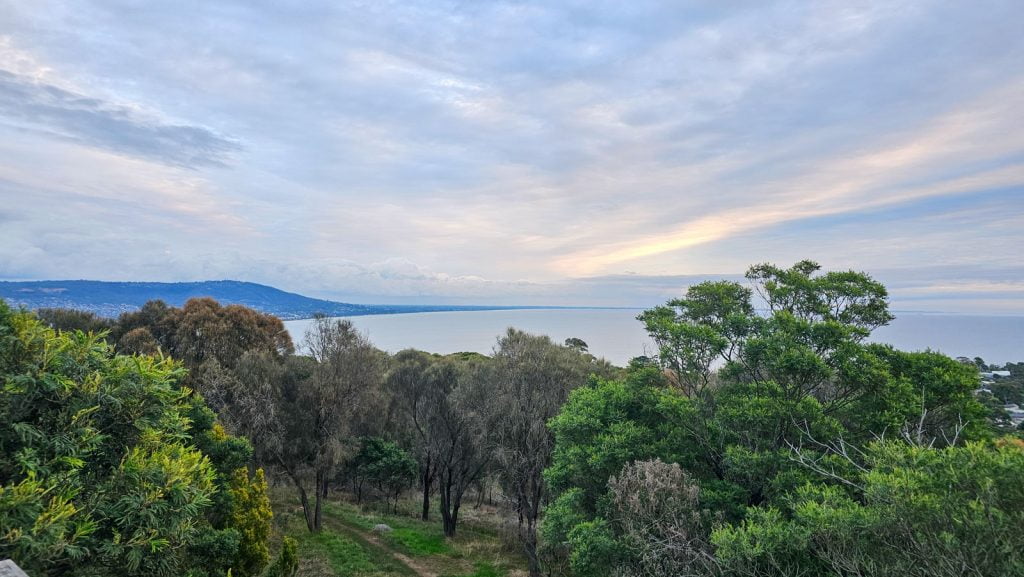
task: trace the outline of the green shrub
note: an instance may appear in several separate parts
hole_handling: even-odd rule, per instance
[[[238,531],[240,536],[237,558],[233,573],[237,577],[249,577],[259,575],[269,561],[269,551],[267,543],[272,515],[265,477],[262,469],[258,469],[251,480],[246,469],[240,468],[235,471],[231,480],[230,491],[232,498],[232,512],[230,522],[231,527]]]
[[[273,564],[269,566],[264,574],[264,577],[294,577],[298,570],[298,544],[292,537],[284,537],[281,552]]]

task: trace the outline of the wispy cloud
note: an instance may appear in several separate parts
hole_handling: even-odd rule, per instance
[[[622,243],[612,242],[567,255],[558,262],[572,274],[589,274],[641,258],[689,248],[787,222],[843,213],[870,212],[882,207],[924,200],[935,196],[960,195],[1009,187],[1024,189],[1024,124],[1017,109],[1017,103],[1024,101],[1024,82],[1016,80],[1007,87],[1002,87],[961,108],[933,119],[900,142],[880,148],[818,160],[821,165],[791,178],[744,187],[752,202],[741,207],[714,209],[664,234],[650,235]]]
[[[0,115],[10,124],[48,133],[54,136],[121,153],[157,160],[168,164],[192,167],[224,165],[230,154],[240,149],[239,144],[202,127],[172,124],[146,117],[129,107],[74,93],[29,77],[19,75],[0,69]]]

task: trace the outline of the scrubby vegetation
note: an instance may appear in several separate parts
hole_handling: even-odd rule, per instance
[[[1010,367],[1011,377],[979,395],[978,364],[929,352],[906,352],[867,342],[872,330],[891,321],[885,287],[861,272],[820,272],[815,262],[751,267],[747,283],[707,282],[639,316],[660,351],[620,369],[590,355],[582,339],[562,343],[509,328],[490,355],[436,355],[410,350],[385,355],[344,320],[317,318],[298,353],[278,318],[200,298],[179,309],[156,301],[113,322],[68,311],[17,312],[0,303],[0,556],[10,556],[33,575],[150,575],[225,576],[360,575],[498,576],[511,574],[588,576],[1024,575],[1024,490],[1024,441],[1006,426],[1001,403],[1015,400],[1019,364]]]
[[[252,455],[248,441],[226,435],[200,397],[180,384],[186,372],[171,358],[116,355],[100,335],[78,331],[58,333],[42,325],[33,315],[14,311],[0,301],[0,374],[3,378],[0,417],[0,556],[13,558],[33,575],[143,575],[190,576],[223,575],[232,567],[237,575],[258,575],[266,563],[265,551],[270,511],[261,470],[251,479],[245,467]]]

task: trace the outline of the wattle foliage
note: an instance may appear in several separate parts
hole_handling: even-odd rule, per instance
[[[101,335],[79,332],[55,332],[27,313],[14,311],[0,300],[0,376],[3,388],[0,398],[0,557],[10,557],[32,575],[144,576],[223,575],[237,562],[254,576],[266,564],[267,554],[259,556],[256,541],[265,542],[269,523],[265,484],[259,476],[240,498],[231,499],[228,473],[247,462],[252,451],[247,442],[225,435],[199,397],[179,384],[186,372],[174,361],[165,357],[116,355]]]
[[[251,479],[246,468],[238,468],[231,477],[230,490],[232,501],[232,509],[229,525],[240,533],[240,540],[237,559],[231,575],[239,577],[256,577],[269,563],[269,550],[267,544],[270,532],[270,521],[272,517],[271,505],[267,492],[267,483],[262,469],[258,469]]]

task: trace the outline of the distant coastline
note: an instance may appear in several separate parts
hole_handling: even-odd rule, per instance
[[[364,315],[350,318],[358,329],[365,332],[376,346],[393,353],[406,348],[414,348],[440,354],[468,351],[489,355],[496,338],[511,326],[531,333],[549,335],[556,343],[573,336],[587,342],[591,353],[623,366],[637,355],[657,356],[657,349],[636,317],[637,309],[591,309],[580,307],[556,309],[526,309],[478,311],[474,314],[450,314],[457,311],[437,311],[437,315]],[[981,357],[990,362],[1018,362],[1024,358],[1024,316],[897,312],[894,322],[873,332],[870,341],[890,344],[899,349],[917,351],[928,349],[952,356]],[[310,320],[289,320],[284,323],[295,342],[300,345]]]
[[[224,305],[239,304],[288,320],[310,319],[319,314],[330,316],[356,316],[440,312],[516,310],[631,310],[629,307],[530,305],[477,305],[357,304],[313,298],[256,283],[230,280],[187,282],[124,282],[81,280],[49,280],[45,281],[0,281],[0,297],[13,305],[30,309],[47,308],[67,308],[91,312],[102,317],[113,318],[123,313],[135,311],[150,300],[161,300],[172,306],[181,306],[191,298],[211,297]]]

